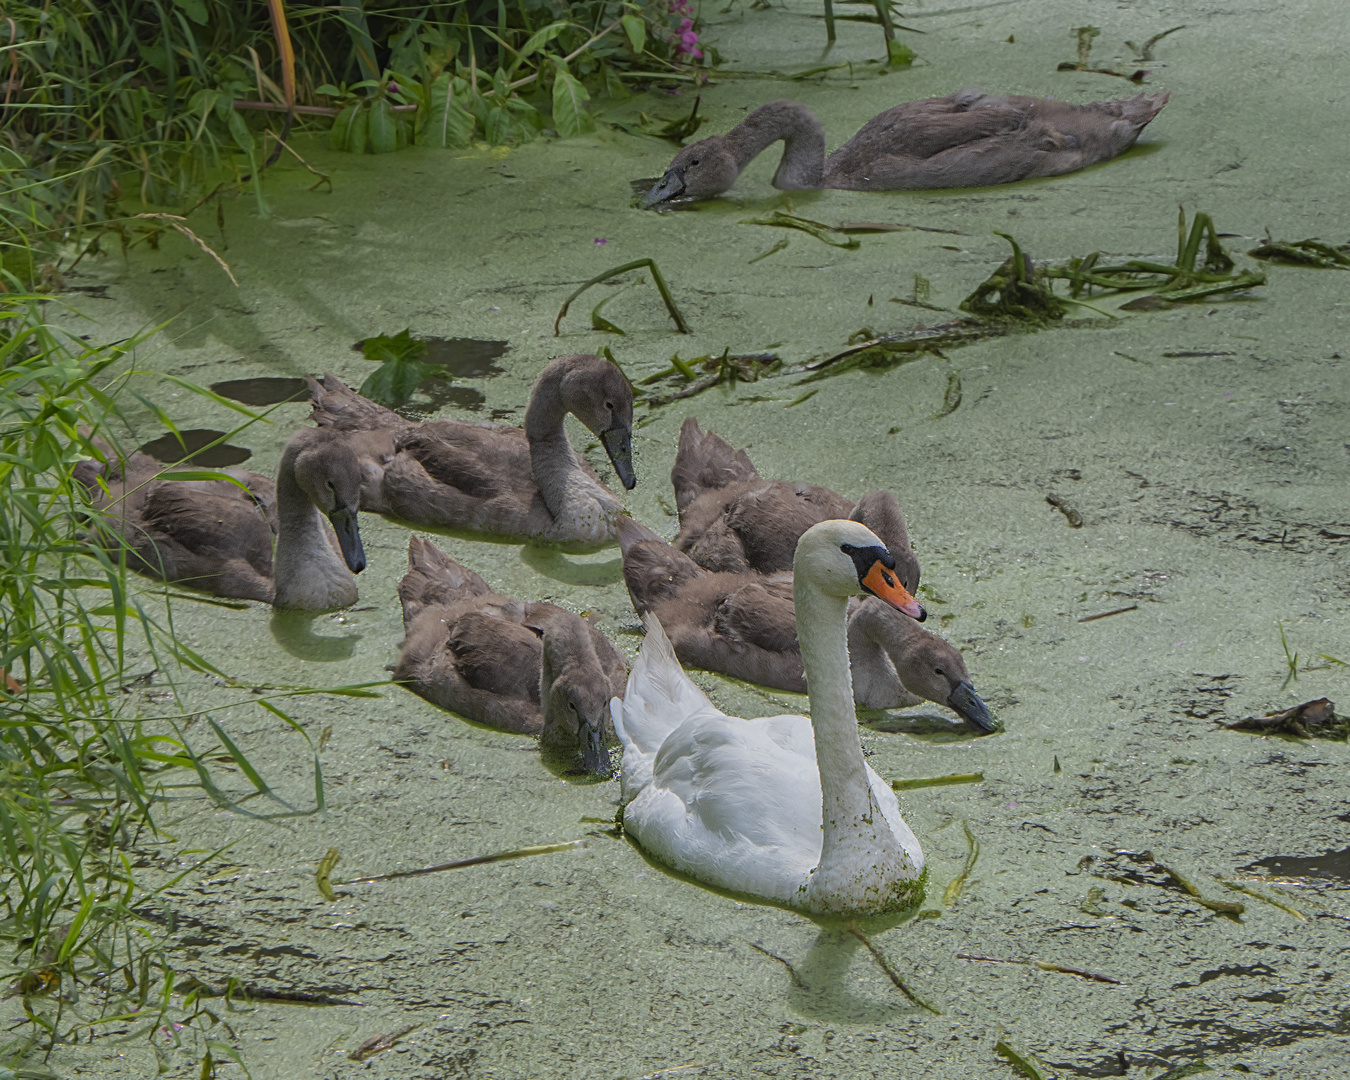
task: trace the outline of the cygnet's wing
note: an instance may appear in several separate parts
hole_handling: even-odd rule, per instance
[[[784,597],[781,590],[771,588],[761,581],[754,580],[724,597],[716,607],[713,617],[713,630],[730,642],[750,644],[775,653],[798,652],[794,605],[790,596]]]
[[[406,626],[428,605],[449,605],[470,597],[485,595],[491,591],[483,579],[422,537],[412,536],[409,542],[409,571],[399,583],[398,590]]]
[[[675,462],[671,472],[671,479],[676,495],[677,509],[682,512],[699,495],[705,492],[720,489],[731,483],[759,479],[759,475],[744,450],[737,450],[715,433],[702,431],[695,418],[689,417],[682,425]]]
[[[822,521],[848,517],[854,508],[853,502],[822,486],[774,481],[762,484],[742,494],[727,507],[726,526],[740,538],[749,568],[765,573],[791,570],[797,542],[808,529]]]

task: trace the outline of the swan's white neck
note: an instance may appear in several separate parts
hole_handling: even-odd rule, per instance
[[[807,190],[821,188],[823,180],[825,153],[824,132],[818,120],[808,109],[794,102],[778,101],[758,108],[723,138],[737,164],[739,173],[757,156],[773,143],[782,140],[784,145],[783,155],[772,184],[781,190]]]
[[[296,479],[294,473],[295,448],[287,448],[278,470],[277,487],[279,529],[274,558],[275,608],[323,610],[351,605],[357,598],[357,588],[353,578],[330,538],[330,527]]]
[[[545,372],[534,387],[526,412],[525,429],[530,448],[531,470],[544,502],[554,520],[554,529],[560,539],[601,540],[613,538],[612,518],[621,505],[587,474],[567,438],[564,421],[568,411],[563,401],[560,383],[565,373],[560,369]]]
[[[807,885],[810,909],[818,912],[881,911],[904,905],[912,893],[918,870],[899,842],[873,796],[859,740],[849,666],[846,627],[847,599],[826,595],[799,571],[794,578],[794,597],[798,635],[806,676],[822,798],[822,856]]]

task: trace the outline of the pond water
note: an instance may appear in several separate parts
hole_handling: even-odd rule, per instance
[[[468,724],[390,685],[373,698],[301,697],[279,702],[321,748],[327,812],[303,817],[254,799],[247,814],[177,803],[159,865],[188,875],[166,892],[190,975],[345,1003],[307,1009],[265,1000],[227,1015],[254,1077],[864,1077],[1005,1078],[1016,1073],[994,1050],[1004,1035],[1064,1076],[1147,1076],[1204,1058],[1223,1075],[1341,1078],[1350,1047],[1350,888],[1344,876],[1347,744],[1287,741],[1224,730],[1220,724],[1321,696],[1349,703],[1350,647],[1348,575],[1350,274],[1273,266],[1260,290],[1165,311],[1076,312],[1072,325],[980,342],[876,373],[855,372],[802,387],[793,373],[722,387],[639,415],[631,512],[667,537],[676,531],[668,476],[680,423],[690,414],[748,452],[763,475],[826,484],[848,495],[887,486],[905,506],[935,627],[959,647],[1005,732],[982,740],[933,715],[870,717],[861,737],[871,765],[888,780],[983,772],[984,782],[903,790],[900,804],[930,860],[929,917],[867,929],[877,950],[941,1015],[915,1008],[846,929],[717,894],[670,874],[611,832],[619,785],[559,778],[543,768],[533,742]],[[635,381],[690,356],[773,352],[791,367],[845,349],[851,335],[940,323],[1006,256],[1005,230],[1037,260],[1102,253],[1171,258],[1177,206],[1209,212],[1237,254],[1264,236],[1350,241],[1342,188],[1350,163],[1345,65],[1350,29],[1336,2],[1084,5],[1066,0],[919,5],[902,16],[919,62],[879,76],[877,29],[843,20],[830,61],[855,65],[799,82],[770,76],[824,64],[820,5],[791,3],[704,11],[731,76],[701,90],[706,133],[725,131],[755,105],[789,95],[818,111],[833,145],[889,104],[969,86],[1084,101],[1135,93],[1126,80],[1055,68],[1074,56],[1073,26],[1100,23],[1093,61],[1128,66],[1137,43],[1169,27],[1144,88],[1168,87],[1173,100],[1130,154],[1073,176],[969,192],[776,193],[767,154],[726,198],[678,215],[632,210],[629,180],[661,173],[674,147],[607,126],[584,138],[507,149],[349,157],[302,139],[299,149],[335,179],[331,195],[283,162],[268,173],[269,221],[243,196],[224,209],[236,290],[202,252],[168,236],[157,251],[80,265],[78,302],[104,340],[177,316],[136,363],[207,384],[334,374],[357,386],[372,368],[349,344],[374,331],[511,343],[464,378],[476,397],[438,402],[436,415],[521,421],[533,376],[550,356],[609,348]],[[402,637],[396,585],[406,566],[407,529],[369,514],[360,523],[369,564],[351,611],[307,617],[176,602],[175,627],[187,643],[250,687],[329,686],[385,681]],[[454,535],[434,539],[500,590],[586,610],[630,657],[640,642],[613,548],[582,557]],[[246,695],[221,721],[290,805],[313,806],[313,756],[298,735]],[[336,881],[575,838],[584,848],[319,894],[314,868],[331,847]],[[1084,857],[1145,848],[1211,899],[1243,902],[1240,920],[1208,910],[1179,889],[1106,880]],[[585,279],[638,257],[655,257],[693,331],[676,333],[650,281],[592,288],[552,333],[560,303]],[[107,1040],[58,1051],[52,1066],[107,1078],[150,1074],[149,1052]],[[813,220],[913,227],[862,235],[856,251],[744,220],[788,208]],[[265,472],[309,408],[290,400],[230,438]],[[804,708],[806,699],[696,674],[719,707],[748,717]],[[234,413],[149,379],[144,387],[179,423],[232,429]],[[616,119],[687,113],[689,90],[603,106]],[[203,708],[241,695],[186,672],[174,677]],[[371,1036],[410,1030],[364,1065],[347,1056]],[[610,480],[602,450],[571,420],[572,443]],[[968,857],[967,825],[980,852],[959,893],[944,897]],[[587,311],[611,294],[603,314],[624,336],[590,330]],[[162,430],[150,414],[131,414],[139,442]],[[1290,680],[1280,628],[1301,666]],[[198,871],[194,851],[229,849]]]

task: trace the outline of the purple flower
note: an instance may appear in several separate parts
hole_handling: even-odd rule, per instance
[[[609,241],[605,238],[595,238],[593,243],[598,246],[605,246]]]
[[[669,0],[668,9],[671,14],[686,15],[693,15],[693,10],[689,0]]]
[[[697,47],[698,43],[698,35],[693,29],[693,20],[687,17],[682,19],[678,32],[678,39],[675,43],[675,50],[677,54],[686,54],[695,59],[701,59],[703,55]]]

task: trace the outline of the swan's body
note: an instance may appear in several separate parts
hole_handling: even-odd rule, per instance
[[[564,419],[570,411],[598,436],[626,489],[635,485],[631,465],[632,391],[618,367],[598,356],[580,355],[560,358],[547,365],[535,383],[523,427],[439,420],[415,424],[356,394],[333,375],[311,385],[312,417],[318,425],[345,433],[362,461],[363,507],[420,524],[485,532],[505,537],[559,545],[595,545],[614,540],[613,520],[623,506],[573,450],[565,434]]]
[[[831,521],[816,525],[801,538],[794,562],[794,596],[802,621],[802,653],[809,676],[811,717],[779,716],[747,721],[727,716],[715,708],[683,672],[657,618],[647,616],[648,635],[622,700],[612,702],[616,730],[624,747],[622,790],[624,828],[655,858],[712,885],[817,913],[870,914],[908,907],[922,896],[923,854],[902,818],[892,788],[865,764],[857,735],[844,626],[849,595],[878,590],[888,602],[917,614],[922,610],[894,579],[892,559],[872,532],[855,522]]]
[[[904,516],[893,495],[880,490],[867,493],[856,504],[825,487],[762,479],[744,451],[736,449],[713,432],[703,431],[692,416],[682,424],[676,459],[671,473],[681,528],[674,545],[708,570],[742,573],[751,570],[768,573],[790,570],[797,542],[806,529],[823,520],[846,518],[861,522],[879,536],[895,558],[902,583],[912,593],[919,585],[919,565],[911,549]]]
[[[85,461],[76,466],[75,475],[89,493],[93,507],[100,512],[95,535],[110,552],[125,548],[129,567],[147,576],[192,587],[220,596],[315,610],[344,606],[357,600],[357,589],[351,573],[363,570],[366,561],[356,524],[361,475],[356,457],[341,440],[320,431],[298,431],[284,449],[277,481],[243,470],[222,470],[237,480],[173,480],[173,472],[141,452],[122,459],[108,453],[104,462]]]
[[[413,536],[409,545],[409,571],[399,585],[406,633],[394,677],[432,703],[498,729],[538,736],[545,752],[572,765],[577,757],[588,771],[609,773],[607,744],[614,741],[607,702],[622,691],[628,670],[621,655],[597,629],[580,617],[550,603],[518,601],[491,591],[483,579],[421,538]]]
[[[807,690],[790,573],[763,574],[708,571],[632,518],[620,518],[619,527],[625,582],[636,611],[659,619],[679,661],[687,666],[720,672],[753,683],[799,693]],[[996,730],[996,724],[971,683],[960,651],[873,597],[850,610],[848,644],[856,703],[873,708],[899,708],[927,700],[952,709],[982,732]],[[911,591],[898,558],[895,573],[907,591]]]
[[[875,190],[975,187],[1068,173],[1121,154],[1166,104],[1168,93],[1077,105],[1045,98],[1018,96],[994,97],[972,89],[947,96],[900,104],[871,119],[856,135],[826,159],[824,131],[810,110],[792,101],[777,101],[756,109],[727,135],[710,137],[680,150],[660,182],[642,200],[645,207],[676,199],[704,199],[728,190],[751,160],[777,140],[785,143],[783,156],[772,183],[784,190],[820,189]]]

